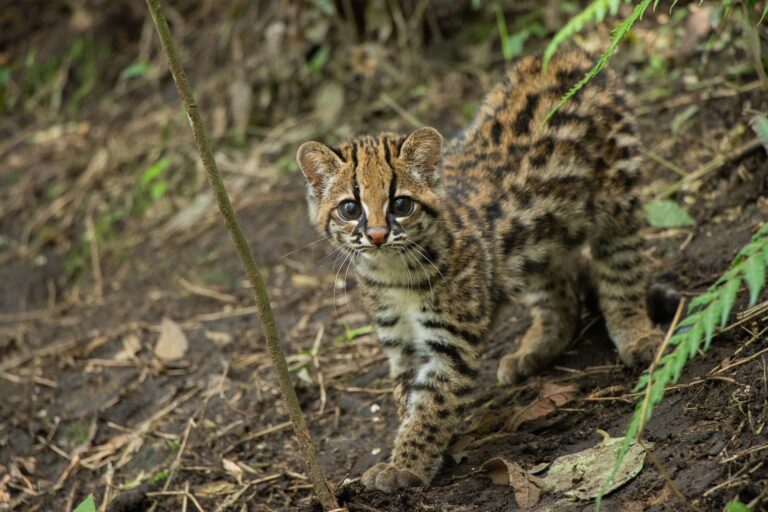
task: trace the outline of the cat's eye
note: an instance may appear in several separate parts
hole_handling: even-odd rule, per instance
[[[342,218],[342,219],[351,221],[356,220],[360,217],[362,213],[362,209],[359,203],[355,201],[349,200],[345,200],[339,205],[338,210],[339,214]]]
[[[414,202],[408,197],[402,196],[396,198],[393,202],[391,207],[392,213],[396,216],[400,217],[404,217],[412,214],[414,210]]]

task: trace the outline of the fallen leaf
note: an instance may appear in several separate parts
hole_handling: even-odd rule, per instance
[[[238,483],[242,483],[243,469],[235,462],[229,459],[222,458],[222,465],[225,471],[236,479]]]
[[[532,476],[518,465],[503,458],[497,457],[487,461],[481,466],[481,470],[486,472],[495,485],[512,486],[516,501],[520,508],[531,508],[539,501],[541,492],[537,478]]]
[[[549,463],[544,462],[535,465],[531,467],[528,471],[529,474],[533,474],[533,475],[541,473],[549,467]]]
[[[536,400],[519,411],[506,422],[506,430],[515,431],[524,422],[533,420],[547,415],[569,402],[575,397],[576,387],[572,385],[560,385],[552,383],[546,383],[542,388]]]
[[[293,274],[291,277],[291,281],[293,285],[297,287],[314,288],[318,287],[320,285],[320,281],[317,277],[301,274]]]
[[[571,454],[559,457],[553,461],[546,475],[542,480],[543,488],[549,492],[563,493],[569,497],[584,500],[593,499],[602,489],[604,483],[613,466],[624,438],[609,438],[604,440],[595,447]],[[609,493],[621,486],[636,476],[642,469],[646,453],[643,447],[637,442],[633,441],[621,467],[605,493]]]
[[[196,487],[194,491],[196,495],[201,496],[208,497],[220,495],[231,494],[237,490],[236,484],[225,480],[219,480],[206,483]]]
[[[141,342],[138,336],[134,334],[130,334],[123,338],[122,341],[123,348],[115,354],[114,359],[117,360],[132,360],[141,349]]]
[[[169,361],[179,359],[183,357],[187,351],[188,347],[188,342],[186,337],[180,326],[175,322],[167,317],[162,319],[161,333],[154,350],[156,356],[163,361]]]
[[[232,335],[225,331],[220,331],[206,330],[204,334],[209,340],[219,347],[227,346],[232,340]]]

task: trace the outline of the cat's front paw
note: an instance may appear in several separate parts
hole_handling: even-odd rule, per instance
[[[534,353],[528,352],[517,351],[506,355],[501,358],[497,372],[497,379],[504,384],[515,384],[534,374],[539,368],[540,362]]]
[[[664,336],[660,329],[655,328],[649,332],[635,336],[632,341],[622,345],[619,350],[619,355],[624,364],[631,366],[644,366],[651,362],[654,358],[657,350]]]
[[[414,473],[408,470],[399,468],[391,463],[379,463],[366,471],[363,475],[361,480],[364,486],[370,490],[378,490],[390,493],[403,489],[417,487],[426,487],[425,482]]]

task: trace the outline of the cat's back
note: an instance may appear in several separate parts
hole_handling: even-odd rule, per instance
[[[584,52],[572,51],[555,56],[544,70],[542,58],[534,56],[521,59],[487,95],[474,120],[468,128],[448,144],[444,162],[443,177],[446,195],[457,203],[481,205],[487,203],[488,198],[522,187],[535,194],[544,178],[553,186],[562,186],[574,181],[592,180],[591,188],[600,186],[601,180],[594,180],[595,174],[612,166],[617,160],[628,157],[626,147],[635,144],[633,122],[630,112],[631,97],[621,87],[612,70],[604,69],[547,120],[547,116],[563,95],[589,71],[595,61]],[[568,173],[574,162],[584,171],[577,177]],[[559,177],[563,183],[549,180]]]

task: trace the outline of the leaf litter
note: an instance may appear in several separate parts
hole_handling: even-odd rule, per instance
[[[612,468],[624,437],[613,438],[602,432],[606,436],[599,444],[591,448],[558,457],[549,466],[545,476],[538,477],[533,474],[543,471],[540,464],[526,471],[518,464],[501,457],[495,457],[485,462],[481,467],[494,484],[512,487],[519,508],[531,508],[539,502],[542,492],[572,500],[585,501],[593,500],[603,489],[606,496],[637,476],[643,468],[646,452],[640,443],[633,441],[620,469],[609,485],[603,488]]]

